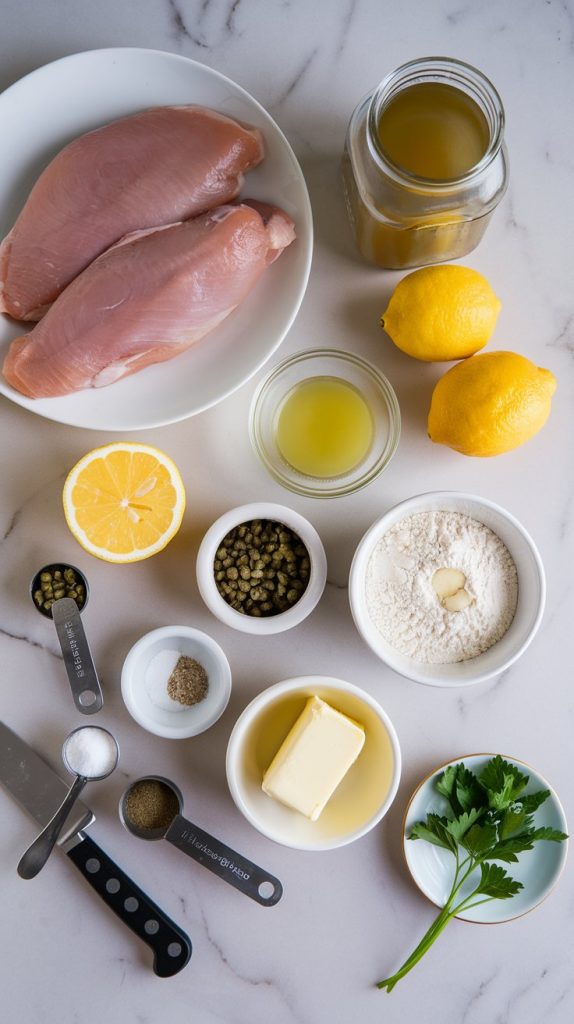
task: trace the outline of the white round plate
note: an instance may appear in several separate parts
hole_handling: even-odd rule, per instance
[[[76,136],[123,116],[157,105],[194,104],[209,106],[258,127],[263,133],[267,155],[261,165],[247,175],[242,195],[269,201],[283,208],[295,221],[297,239],[270,268],[245,302],[213,333],[173,360],[151,367],[106,388],[92,389],[57,398],[32,400],[15,391],[0,375],[0,391],[16,403],[44,417],[74,426],[102,430],[125,431],[145,429],[182,420],[215,404],[248,380],[277,349],[295,318],[306,288],[312,256],[312,214],[304,177],[292,149],[272,118],[246,91],[216,71],[178,55],[146,49],[118,48],[78,53],[45,66],[23,78],[0,95],[0,136],[10,144],[4,146],[0,166],[0,239],[10,230],[38,175],[58,151]],[[11,339],[23,333],[21,324],[0,315],[0,361],[4,357]]]
[[[423,821],[430,812],[446,814],[449,804],[436,790],[436,780],[446,767],[463,762],[471,771],[478,772],[495,755],[486,753],[462,756],[440,766],[421,782],[411,797],[406,811],[403,834],[404,852],[408,868],[417,886],[433,903],[442,908],[447,901],[454,875],[454,858],[452,854],[423,840],[409,840],[410,829],[416,822]],[[557,882],[566,861],[568,840],[562,842],[538,841],[532,850],[520,854],[517,863],[490,862],[502,866],[512,878],[523,883],[524,888],[511,899],[490,901],[458,915],[460,919],[472,922],[494,924],[512,920],[527,913],[543,901]],[[568,832],[564,811],[556,794],[546,779],[523,762],[503,755],[508,761],[517,765],[530,778],[525,793],[548,788],[551,795],[535,813],[535,827],[550,826],[563,832]],[[461,890],[460,900],[472,892],[480,876],[478,871],[472,874]]]

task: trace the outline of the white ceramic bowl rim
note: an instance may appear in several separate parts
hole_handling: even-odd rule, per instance
[[[214,615],[227,625],[238,630],[256,635],[270,635],[289,629],[303,621],[317,605],[325,587],[327,571],[326,555],[320,537],[311,523],[294,510],[280,504],[268,502],[255,502],[231,509],[216,520],[205,534],[198,551],[196,567],[198,585],[202,598]],[[293,607],[276,615],[259,618],[248,616],[233,609],[220,595],[215,582],[213,565],[216,551],[225,535],[236,526],[254,519],[265,519],[282,523],[295,532],[308,550],[310,561],[310,572],[308,584],[300,599]]]
[[[357,686],[337,677],[310,675],[286,679],[270,686],[255,697],[245,708],[235,723],[228,742],[226,758],[226,772],[229,789],[236,806],[255,829],[268,838],[282,845],[312,852],[337,848],[353,842],[369,832],[387,813],[396,795],[400,781],[402,762],[399,740],[391,720],[379,703],[369,693]],[[238,756],[243,735],[257,713],[281,695],[308,689],[310,685],[327,686],[335,691],[351,693],[370,707],[381,721],[389,738],[393,754],[393,772],[390,786],[380,807],[361,827],[340,838],[312,844],[290,843],[265,826],[249,809],[236,782],[235,762]]]
[[[495,502],[471,493],[453,490],[424,492],[410,497],[394,505],[367,530],[357,546],[349,573],[349,597],[352,615],[358,631],[377,656],[399,674],[419,683],[441,687],[469,685],[484,681],[505,671],[524,653],[539,629],[545,606],[546,588],[544,568],[539,552],[531,536],[514,515]],[[480,509],[500,519],[521,542],[529,560],[529,568],[536,579],[537,597],[528,625],[520,642],[514,643],[513,651],[497,659],[495,652],[507,647],[517,628],[518,612],[504,637],[481,655],[463,662],[440,666],[426,666],[404,656],[385,641],[369,618],[364,597],[364,578],[368,562],[377,540],[396,522],[407,516],[428,510],[442,508],[461,511],[463,507],[466,514],[481,521]],[[521,599],[520,581],[521,567],[516,552],[511,550],[519,576],[519,607]],[[506,538],[501,538],[510,549],[512,545]],[[438,677],[439,670],[445,674]]]

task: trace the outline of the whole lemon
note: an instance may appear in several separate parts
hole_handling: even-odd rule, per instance
[[[411,357],[426,361],[450,361],[470,356],[484,347],[493,333],[501,307],[501,303],[484,277],[473,269],[456,265],[443,265],[423,268],[407,275],[399,282],[381,319],[381,324],[396,346]]]
[[[509,451],[523,444],[540,430],[549,416],[552,396],[556,388],[556,379],[550,371],[536,366],[527,358],[512,352],[499,351],[471,357],[459,363],[445,373],[434,388],[428,420],[428,431],[430,439],[469,456],[489,457]]]

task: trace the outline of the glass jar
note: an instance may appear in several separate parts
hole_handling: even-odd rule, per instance
[[[343,177],[347,207],[359,249],[367,260],[387,269],[400,269],[421,266],[459,258],[474,249],[480,240],[492,214],[505,192],[508,180],[508,158],[503,144],[504,112],[501,100],[495,88],[481,72],[469,65],[450,58],[424,58],[407,63],[386,77],[375,91],[360,102],[353,114],[349,125],[343,157]],[[382,143],[380,135],[381,116],[403,90],[430,83],[438,83],[463,91],[464,102],[478,111],[485,128],[485,151],[476,163],[453,178],[423,177],[411,172],[392,160]]]

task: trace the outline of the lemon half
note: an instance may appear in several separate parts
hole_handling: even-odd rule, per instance
[[[118,563],[134,562],[150,557],[163,549],[179,530],[185,506],[185,490],[179,471],[172,460],[158,449],[139,443],[117,442],[95,449],[86,454],[70,471],[63,488],[63,502],[66,521],[75,538],[87,552],[106,561]]]

